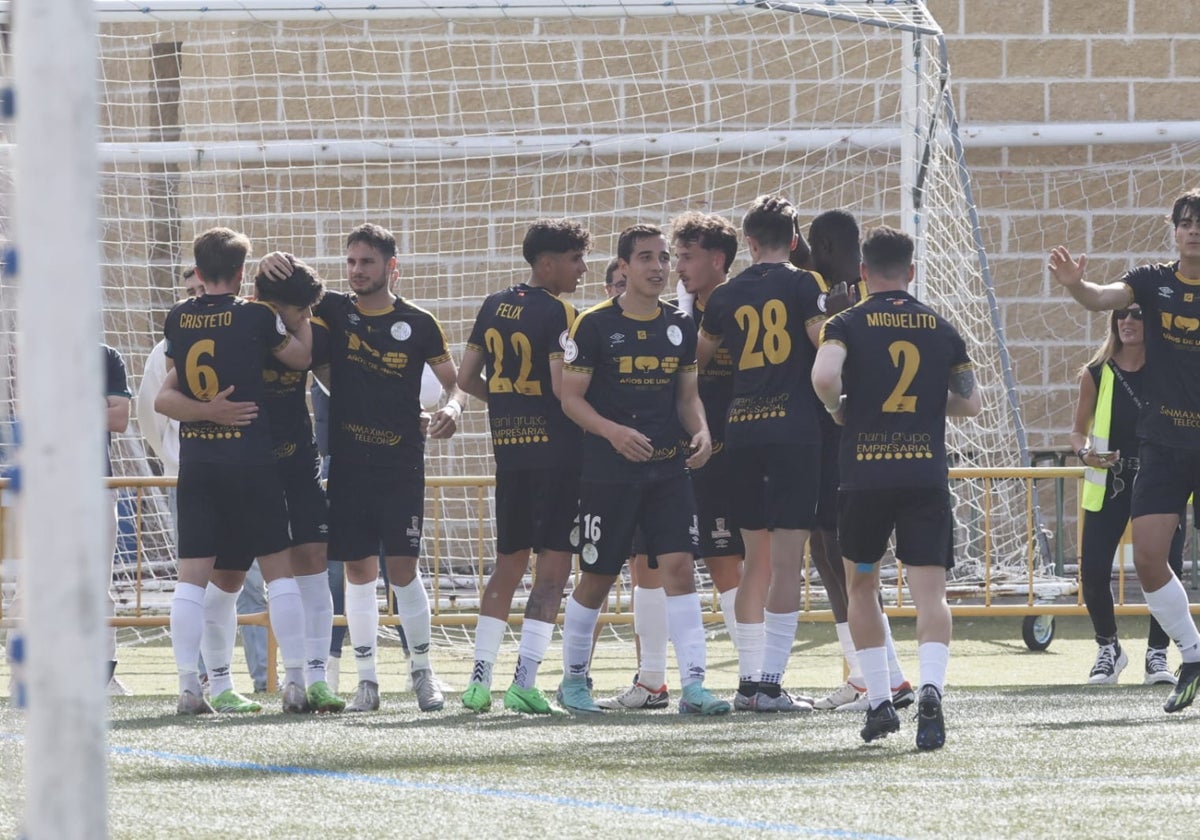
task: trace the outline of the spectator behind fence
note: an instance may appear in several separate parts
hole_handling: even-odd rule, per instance
[[[1083,523],[1080,558],[1083,595],[1099,649],[1087,681],[1091,684],[1115,684],[1129,660],[1118,639],[1111,580],[1115,552],[1129,522],[1134,483],[1139,467],[1136,422],[1145,403],[1143,367],[1146,359],[1142,308],[1136,304],[1110,314],[1108,336],[1099,350],[1081,370],[1079,394],[1070,445],[1087,469],[1082,493]],[[1167,665],[1167,649],[1170,639],[1157,620],[1151,615],[1144,669],[1144,684],[1177,682]],[[1185,513],[1183,509],[1172,541],[1168,561],[1176,575],[1181,574]]]

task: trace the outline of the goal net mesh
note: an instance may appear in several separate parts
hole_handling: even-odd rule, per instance
[[[848,208],[866,229],[883,222],[916,231],[920,238],[920,296],[951,318],[967,338],[987,406],[980,417],[953,426],[949,436],[956,466],[1011,467],[1023,465],[1018,417],[1011,407],[994,301],[977,253],[971,206],[950,132],[937,26],[918,2],[729,5],[726,11],[691,15],[688,3],[638,7],[600,1],[540,18],[505,18],[470,10],[451,16],[289,19],[155,20],[153,14],[102,26],[99,44],[101,215],[105,335],[125,358],[134,390],[167,311],[177,297],[194,235],[213,225],[229,225],[251,236],[255,258],[272,250],[292,251],[315,266],[331,288],[344,290],[344,237],[350,228],[369,220],[395,231],[399,246],[399,293],[437,314],[457,356],[485,293],[527,278],[519,246],[528,222],[545,215],[583,219],[595,237],[589,272],[573,302],[581,308],[603,298],[602,273],[621,229],[635,222],[665,223],[686,209],[722,213],[737,224],[756,195],[779,192],[792,198],[806,222],[825,209]],[[490,490],[451,487],[429,494],[425,553],[440,560],[425,575],[442,614],[473,607],[493,552]],[[960,486],[957,578],[977,583],[990,573],[1024,580],[1034,547],[1023,483]],[[131,492],[122,492],[118,579],[123,609],[165,610],[174,573],[173,532],[163,489],[149,489],[135,506]],[[484,411],[469,409],[455,438],[428,446],[428,474],[439,478],[492,474]],[[11,356],[18,328],[13,284],[6,278],[0,292],[0,399],[6,416],[15,413]],[[136,423],[112,444],[118,476],[150,476],[154,469]],[[157,630],[126,630],[125,641],[150,638]]]

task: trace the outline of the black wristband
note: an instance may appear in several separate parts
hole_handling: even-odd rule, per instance
[[[1084,447],[1076,451],[1077,458],[1082,462],[1091,451],[1091,447]]]

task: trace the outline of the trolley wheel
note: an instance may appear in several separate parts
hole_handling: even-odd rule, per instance
[[[1054,637],[1055,629],[1055,620],[1053,615],[1042,615],[1040,616],[1027,616],[1023,619],[1022,628],[1023,639],[1028,648],[1033,651],[1043,651],[1049,647]]]

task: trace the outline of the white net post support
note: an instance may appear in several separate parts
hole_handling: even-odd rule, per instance
[[[14,187],[15,252],[20,289],[19,392],[22,431],[20,517],[27,689],[25,760],[26,780],[25,832],[31,840],[106,836],[105,588],[108,567],[103,516],[103,380],[100,349],[96,123],[96,20],[90,0],[26,1],[14,9],[15,148]]]

